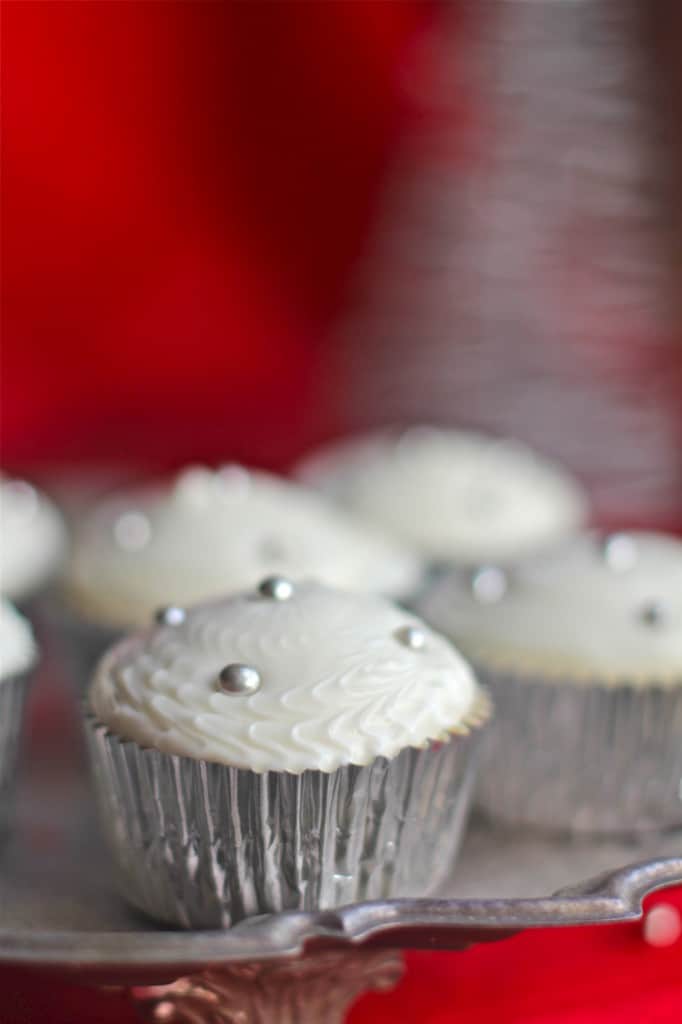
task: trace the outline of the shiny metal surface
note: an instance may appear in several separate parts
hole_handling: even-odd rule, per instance
[[[526,927],[628,920],[638,917],[641,897],[650,890],[682,881],[682,834],[646,838],[635,842],[565,840],[497,830],[475,823],[467,837],[456,872],[442,889],[443,898],[365,903],[318,913],[289,913],[247,920],[226,931],[185,932],[162,929],[126,907],[115,892],[110,862],[97,830],[72,690],[67,681],[42,678],[34,688],[31,701],[31,733],[19,785],[17,829],[3,857],[0,881],[0,961],[58,967],[118,979],[142,972],[146,980],[175,977],[206,965],[293,955],[317,945],[340,946],[361,942],[389,947],[462,947],[472,942],[499,938]],[[647,862],[626,871],[617,869],[632,862]],[[606,872],[598,881],[584,882]]]
[[[258,588],[260,594],[264,597],[280,601],[290,599],[294,593],[294,586],[292,582],[284,577],[273,576],[267,578],[261,582]]]
[[[219,674],[218,681],[218,687],[222,692],[235,695],[253,694],[261,687],[261,678],[257,669],[252,666],[236,663],[232,663],[224,667]]]
[[[156,1024],[246,1024],[320,1024],[343,1024],[348,1010],[358,995],[367,990],[382,991],[394,988],[402,973],[402,956],[395,950],[370,950],[349,947],[343,950],[326,950],[297,959],[273,960],[252,964],[236,963],[181,978],[169,985],[133,987],[130,994],[142,1018]]]
[[[661,828],[682,828],[682,688],[668,685],[637,687],[625,681],[618,685],[518,677],[479,668],[478,675],[491,692],[497,710],[493,726],[483,746],[477,790],[478,803],[493,819],[515,826],[594,833],[626,834]]]
[[[102,822],[115,862],[119,888],[129,902],[158,921],[190,928],[223,928],[254,915],[292,910],[328,909],[365,900],[418,895],[433,891],[455,861],[468,815],[475,775],[476,753],[489,708],[480,714],[483,727],[423,750],[408,748],[390,760],[379,757],[366,766],[350,765],[332,771],[256,772],[164,753],[120,739],[90,716],[86,728]]]
[[[176,626],[180,625],[185,621],[186,615],[185,609],[179,606],[171,605],[158,610],[155,615],[155,619],[158,624],[168,626]]]

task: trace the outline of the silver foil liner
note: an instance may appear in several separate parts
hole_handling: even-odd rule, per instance
[[[103,826],[112,849],[122,894],[129,902],[157,920],[192,928],[225,927],[248,916],[287,910],[325,909],[362,900],[426,894],[450,871],[462,837],[470,803],[479,733],[477,728],[425,749],[408,748],[392,759],[378,758],[368,766],[347,766],[329,774],[321,771],[259,773],[181,756],[170,755],[120,739],[92,718],[86,717],[86,730]],[[487,702],[470,726],[482,723],[489,713]]]
[[[682,686],[634,686],[626,681],[609,685],[579,681],[531,678],[487,670],[478,664],[477,676],[490,692],[496,708],[495,721],[483,741],[476,801],[485,814],[504,824],[536,826],[547,830],[592,833],[631,834],[648,830],[662,830],[682,825]]]
[[[0,839],[4,839],[11,828],[14,805],[14,790],[25,702],[29,679],[29,673],[22,673],[0,680]]]

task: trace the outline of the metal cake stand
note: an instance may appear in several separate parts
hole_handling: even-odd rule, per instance
[[[86,983],[129,987],[146,1020],[175,1022],[231,1022],[340,1020],[360,991],[393,985],[400,973],[401,948],[461,949],[474,943],[501,939],[528,928],[629,921],[639,917],[644,895],[682,881],[682,833],[628,840],[551,837],[504,831],[474,820],[452,878],[437,898],[376,901],[315,913],[286,913],[247,920],[227,931],[185,932],[161,928],[128,908],[116,895],[107,853],[99,838],[80,735],[75,692],[44,670],[30,701],[26,749],[18,786],[16,827],[5,851],[0,882],[0,962],[70,974]]]

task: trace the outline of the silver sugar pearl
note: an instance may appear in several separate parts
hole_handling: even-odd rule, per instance
[[[605,536],[602,543],[602,553],[607,566],[615,572],[623,572],[631,569],[636,565],[638,557],[637,546],[634,538],[625,533],[616,533]]]
[[[236,695],[249,695],[257,692],[261,684],[261,677],[257,670],[251,666],[238,663],[233,663],[226,666],[221,670],[218,679],[220,689],[227,694]]]
[[[653,600],[643,606],[640,611],[640,620],[648,626],[659,627],[665,623],[666,617],[666,609],[660,602]]]
[[[501,568],[493,566],[483,566],[473,572],[471,578],[471,587],[474,598],[481,604],[494,604],[500,601],[506,594],[508,587],[508,579],[506,573]]]
[[[180,626],[186,619],[186,612],[184,608],[170,605],[157,610],[155,614],[155,620],[159,625],[172,626]]]
[[[398,629],[395,634],[397,640],[405,646],[413,650],[419,650],[423,649],[426,643],[426,636],[423,630],[416,626],[407,625]]]
[[[277,576],[273,576],[265,579],[260,583],[258,589],[260,594],[264,597],[280,601],[285,601],[292,597],[294,590],[294,585],[290,580],[284,577]]]

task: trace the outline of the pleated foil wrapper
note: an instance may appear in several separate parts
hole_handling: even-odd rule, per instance
[[[366,900],[427,894],[450,873],[462,838],[472,796],[479,732],[491,709],[485,698],[461,734],[425,749],[407,748],[393,759],[378,758],[368,766],[347,766],[330,773],[319,771],[261,773],[164,753],[119,738],[90,716],[86,716],[86,729],[102,823],[114,857],[120,889],[128,902],[159,921],[190,928],[220,928],[253,915],[291,910],[318,910]]]
[[[626,835],[682,827],[682,685],[635,685],[627,681],[603,683],[573,680],[526,678],[509,673],[490,671],[477,665],[477,676],[490,692],[496,708],[495,721],[483,740],[476,803],[489,817],[511,826],[528,825],[552,831]]]
[[[11,828],[14,806],[14,793],[24,709],[29,682],[29,674],[25,673],[11,676],[0,681],[0,841],[4,839]]]

